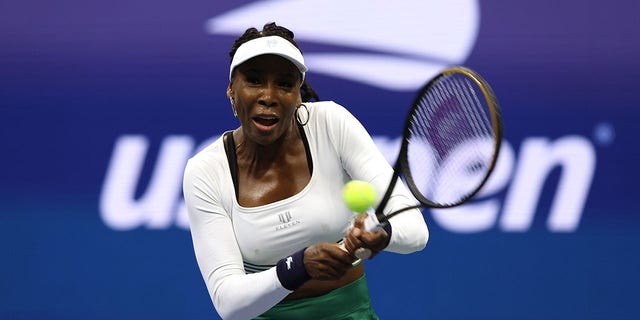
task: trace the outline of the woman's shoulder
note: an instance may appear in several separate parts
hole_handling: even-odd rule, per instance
[[[203,167],[214,168],[224,164],[227,160],[224,144],[224,133],[218,136],[215,136],[201,144],[201,148],[196,150],[194,155],[187,161],[187,168],[191,167],[192,168]]]
[[[323,111],[329,110],[337,108],[345,108],[336,102],[331,100],[326,101],[306,102],[302,104],[308,107],[310,111],[314,110]]]
[[[304,103],[304,106],[300,106],[303,108],[306,106],[309,112],[309,116],[313,119],[314,118],[319,120],[322,119],[329,119],[338,117],[339,118],[349,114],[349,111],[345,107],[338,103],[334,101],[320,101],[318,102],[314,102]],[[304,113],[304,111],[297,111],[300,113]]]

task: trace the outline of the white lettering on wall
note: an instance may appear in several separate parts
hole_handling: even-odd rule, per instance
[[[570,232],[576,229],[580,220],[595,170],[596,157],[593,145],[585,138],[574,135],[564,137],[554,141],[544,138],[529,138],[522,142],[519,160],[509,189],[506,197],[502,216],[500,222],[501,228],[506,231],[525,231],[529,229],[532,223],[545,181],[552,170],[559,167],[561,171],[560,181],[557,187],[547,222],[547,226],[551,231]]]
[[[501,205],[500,199],[492,196],[506,188],[510,180],[514,165],[515,158],[512,146],[508,142],[503,141],[498,161],[494,171],[485,185],[475,198],[478,200],[461,206],[447,209],[435,209],[431,210],[433,219],[441,226],[449,231],[461,233],[474,233],[488,230],[495,226]]]
[[[539,204],[543,189],[552,171],[559,169],[560,174],[546,222],[547,229],[553,232],[573,232],[578,228],[596,168],[596,156],[593,144],[586,138],[576,135],[571,135],[552,140],[545,137],[532,137],[524,139],[517,154],[508,142],[504,141],[495,171],[485,186],[473,202],[458,207],[430,211],[433,220],[444,229],[458,233],[473,233],[485,231],[495,227],[507,232],[525,232],[531,228],[535,215],[540,213]],[[147,159],[150,141],[143,135],[124,135],[117,139],[105,179],[100,198],[100,212],[103,223],[115,230],[129,230],[140,227],[152,229],[164,229],[174,226],[188,230],[188,219],[182,194],[182,176],[187,159],[217,138],[208,139],[197,147],[192,137],[184,135],[167,136],[162,142],[156,159]],[[401,138],[374,137],[376,144],[390,163],[395,162]],[[148,185],[138,187],[145,162],[153,168]],[[139,198],[135,197],[136,189],[144,190]],[[507,196],[497,196],[504,191]]]
[[[182,135],[166,137],[161,146],[157,160],[147,187],[142,196],[138,199],[134,198],[137,185],[139,182],[149,143],[146,137],[137,135],[125,135],[116,140],[113,154],[106,175],[100,199],[100,211],[102,219],[106,225],[115,230],[129,230],[143,225],[151,229],[166,229],[174,223],[176,209],[176,204],[181,199],[183,170],[188,158],[192,153],[194,148],[194,142],[191,137]],[[188,226],[182,220],[178,220],[184,227]]]

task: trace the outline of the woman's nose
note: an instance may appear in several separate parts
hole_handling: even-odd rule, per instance
[[[259,104],[264,105],[270,107],[274,106],[277,104],[276,97],[275,86],[271,84],[266,84],[262,91],[258,101]]]

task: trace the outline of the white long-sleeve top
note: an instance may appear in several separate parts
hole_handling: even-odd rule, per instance
[[[341,193],[343,185],[353,178],[371,183],[382,198],[392,174],[392,169],[360,122],[341,106],[333,102],[305,103],[309,111],[309,122],[303,127],[307,140],[313,168],[310,181],[304,189],[292,197],[257,207],[243,207],[238,204],[222,136],[188,161],[185,171],[183,188],[196,258],[213,303],[220,316],[225,319],[245,319],[260,315],[279,302],[291,292],[280,284],[274,265],[280,260],[303,248],[319,242],[335,242],[340,240],[351,225],[354,215],[343,203]],[[418,209],[399,214],[391,219],[392,235],[386,252],[409,253],[423,249],[428,239],[428,228]],[[399,181],[385,210],[386,213],[415,204],[415,200]]]

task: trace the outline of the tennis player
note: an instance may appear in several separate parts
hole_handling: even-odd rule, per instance
[[[382,250],[399,253],[411,253],[425,248],[429,230],[419,210],[394,217],[385,229],[370,233],[362,231],[363,213],[355,218],[341,200],[341,189],[348,180],[357,179],[371,183],[381,195],[386,188],[393,171],[361,123],[343,107],[331,101],[321,101],[305,80],[307,66],[290,30],[270,22],[260,31],[251,27],[232,45],[227,93],[233,112],[240,122],[240,127],[227,132],[188,161],[183,186],[196,258],[213,303],[220,316],[225,319],[377,319],[370,302],[363,263],[353,266],[355,249],[361,247],[372,250],[374,255]],[[398,185],[388,207],[389,211],[415,203],[404,185]],[[344,241],[346,251],[338,245]]]

